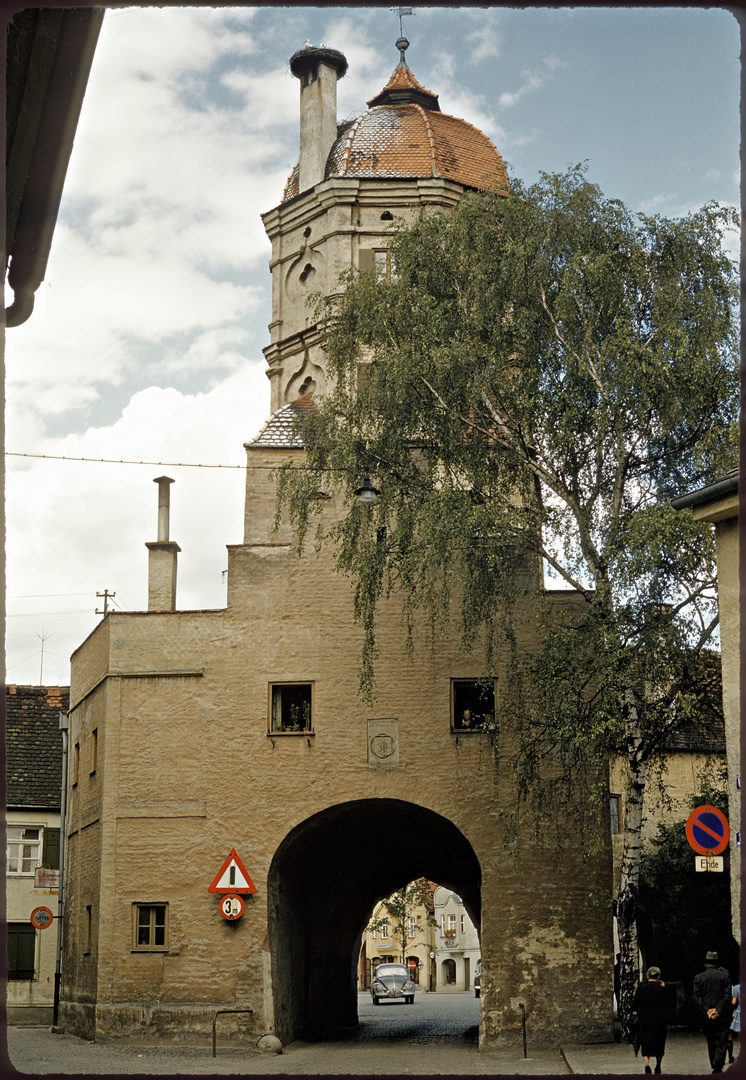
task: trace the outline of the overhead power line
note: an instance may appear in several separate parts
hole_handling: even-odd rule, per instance
[[[141,461],[118,459],[110,459],[27,453],[6,451],[6,456],[17,456],[26,458],[101,463],[157,466],[174,467],[184,467],[230,469],[246,469],[246,465],[232,465],[197,463],[150,461]],[[258,468],[270,468],[261,466]]]

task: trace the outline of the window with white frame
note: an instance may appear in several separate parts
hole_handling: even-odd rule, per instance
[[[43,834],[43,829],[21,826],[10,826],[7,828],[6,865],[8,875],[33,875],[40,864]]]
[[[413,917],[408,917],[407,922],[407,934],[409,938],[414,938],[416,934],[416,919]]]
[[[381,935],[382,939],[388,939],[389,935],[389,928],[388,923],[385,921],[380,923],[380,927]]]
[[[456,931],[456,914],[449,914],[447,918],[447,929],[450,931]]]

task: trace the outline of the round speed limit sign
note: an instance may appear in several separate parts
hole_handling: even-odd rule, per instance
[[[52,925],[54,917],[52,911],[46,907],[38,907],[31,912],[30,920],[33,926],[38,929],[45,929]]]
[[[238,919],[243,914],[244,908],[244,901],[239,895],[225,895],[220,902],[220,911],[222,916],[227,920],[232,921]]]

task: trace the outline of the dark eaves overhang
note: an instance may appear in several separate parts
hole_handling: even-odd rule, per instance
[[[13,302],[5,308],[5,325],[11,328],[27,321],[33,309],[36,292],[44,278],[65,179],[86,86],[104,14],[104,8],[29,7],[4,19],[6,62],[6,80],[5,259],[5,282],[13,291]]]
[[[677,510],[692,508],[723,498],[738,491],[739,483],[739,476],[737,472],[720,481],[677,498],[671,501],[671,506]]]

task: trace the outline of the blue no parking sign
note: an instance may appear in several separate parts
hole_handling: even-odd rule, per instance
[[[705,805],[694,810],[690,815],[686,824],[686,836],[691,847],[698,853],[704,855],[718,855],[726,849],[730,836],[729,824],[725,815],[716,807]]]

